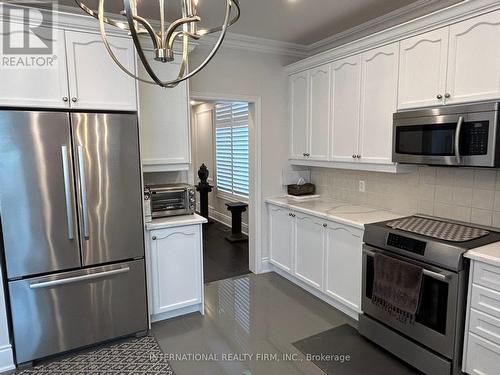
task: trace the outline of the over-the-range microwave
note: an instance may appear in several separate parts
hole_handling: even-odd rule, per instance
[[[500,154],[499,115],[500,103],[496,102],[462,105],[452,105],[425,109],[396,112],[393,117],[393,162],[401,163],[435,165],[479,167],[500,167]]]

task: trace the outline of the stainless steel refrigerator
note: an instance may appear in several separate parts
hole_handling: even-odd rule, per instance
[[[114,338],[147,330],[147,312],[140,167],[137,115],[131,114],[80,113],[1,110],[0,115],[0,214],[3,239],[3,260],[8,287],[16,361],[22,363]]]

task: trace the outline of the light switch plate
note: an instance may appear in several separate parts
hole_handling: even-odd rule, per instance
[[[360,180],[359,183],[359,192],[364,193],[365,193],[366,189],[366,185],[364,180]]]

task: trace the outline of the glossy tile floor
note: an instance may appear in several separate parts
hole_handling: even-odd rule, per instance
[[[274,273],[260,275],[251,274],[237,278],[207,284],[205,288],[205,316],[196,314],[154,324],[152,332],[165,353],[195,356],[205,355],[204,361],[185,357],[170,362],[176,375],[294,375],[298,374],[317,375],[325,374],[311,362],[284,358],[282,354],[297,354],[299,359],[304,357],[291,343],[346,323],[355,325],[354,321],[335,309]],[[239,358],[237,362],[227,358],[223,361],[223,356],[228,354],[253,354],[254,358]],[[280,361],[272,360],[275,354]],[[269,356],[267,361],[265,355]]]
[[[203,238],[204,282],[211,282],[243,275],[249,273],[249,251],[248,242],[231,243],[224,238],[231,234],[231,229],[223,224],[214,222],[203,226]]]

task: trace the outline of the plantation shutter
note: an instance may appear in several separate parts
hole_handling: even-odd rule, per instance
[[[248,103],[238,102],[220,103],[215,106],[215,131],[216,163],[216,178],[218,190],[231,194],[248,198],[249,194],[249,142],[248,119]]]

